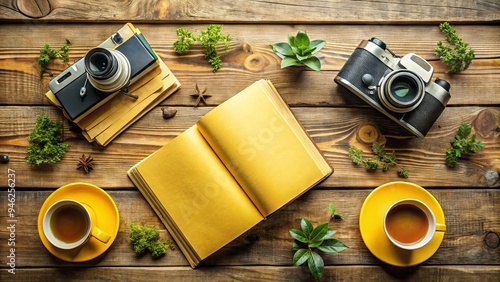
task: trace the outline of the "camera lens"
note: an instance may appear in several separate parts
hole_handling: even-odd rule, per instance
[[[90,59],[90,70],[94,73],[103,73],[110,65],[110,58],[104,54],[98,53],[99,54],[94,54]]]
[[[398,70],[390,73],[383,78],[380,84],[379,91],[379,97],[383,105],[391,111],[402,113],[410,111],[416,108],[420,103],[422,101],[425,90],[424,82],[419,76],[412,72],[407,70]]]
[[[397,76],[392,82],[390,86],[390,95],[395,99],[400,102],[405,103],[409,102],[415,99],[418,94],[419,89],[416,81],[406,76]]]
[[[118,68],[118,62],[113,56],[110,50],[103,48],[94,48],[87,53],[84,60],[87,73],[96,79],[100,80],[107,79],[115,74]]]
[[[98,47],[93,49],[88,52],[84,59],[84,64],[88,75],[89,81],[95,88],[103,92],[114,92],[126,86],[129,82],[131,70],[129,61],[122,53],[116,50],[101,48]]]

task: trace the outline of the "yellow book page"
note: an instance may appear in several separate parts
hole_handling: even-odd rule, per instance
[[[194,125],[137,165],[136,168],[147,183],[159,201],[196,252],[202,259],[213,253],[261,221],[263,217],[208,145],[198,130]]]
[[[267,216],[298,196],[332,173],[331,168],[314,145],[270,82],[264,80],[260,80],[206,114],[197,124],[204,137],[233,175],[264,216]]]

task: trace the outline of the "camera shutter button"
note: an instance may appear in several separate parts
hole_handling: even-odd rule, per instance
[[[372,75],[367,73],[368,74],[364,74],[361,79],[362,79],[362,82],[366,85],[368,89],[373,90],[376,88],[374,78]]]

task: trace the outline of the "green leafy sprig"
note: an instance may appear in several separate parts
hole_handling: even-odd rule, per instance
[[[304,65],[314,70],[319,71],[321,70],[321,61],[314,55],[326,45],[326,40],[315,40],[311,41],[305,31],[299,31],[296,36],[288,35],[288,43],[286,42],[276,43],[271,45],[273,52],[277,54],[282,59],[281,68],[285,68],[291,66],[300,66]]]
[[[69,45],[72,43],[66,38],[66,44],[62,46],[59,50],[50,48],[49,44],[45,44],[43,48],[40,51],[40,55],[36,63],[41,66],[40,75],[40,79],[44,73],[48,73],[50,77],[54,75],[51,71],[47,71],[47,67],[51,60],[58,58],[64,62],[62,63],[68,64],[69,60],[69,53],[68,55]]]
[[[147,252],[151,252],[153,258],[156,258],[166,254],[167,247],[173,250],[176,247],[170,239],[164,241],[160,240],[159,231],[153,227],[143,226],[136,224],[131,224],[130,229],[130,239],[134,250],[137,254],[142,255]]]
[[[365,166],[366,170],[371,171],[376,171],[381,165],[383,171],[387,171],[393,166],[398,166],[398,176],[404,178],[408,178],[409,174],[407,170],[398,164],[396,156],[394,151],[390,154],[386,153],[385,145],[374,142],[372,145],[372,151],[374,155],[372,158],[367,159],[363,159],[363,151],[355,146],[351,146],[349,149],[348,154],[354,164],[361,165]]]
[[[61,138],[62,122],[52,121],[45,112],[38,117],[34,128],[27,138],[30,143],[27,149],[27,154],[26,158],[27,162],[34,166],[38,166],[44,164],[52,164],[60,161],[65,154],[67,149],[70,145],[63,142],[62,138]]]
[[[453,45],[453,47],[442,42],[438,40],[437,47],[435,50],[435,54],[440,57],[441,61],[446,64],[450,66],[450,69],[445,72],[448,73],[455,73],[459,71],[466,70],[469,66],[475,56],[473,48],[468,47],[468,43],[465,43],[456,33],[456,29],[447,22],[445,22],[440,24],[439,28],[445,34],[445,38],[448,43]]]
[[[295,252],[293,258],[293,263],[295,267],[303,264],[307,261],[310,272],[317,281],[321,280],[324,269],[324,262],[322,258],[314,249],[321,251],[327,254],[333,254],[341,252],[348,248],[348,247],[338,240],[331,237],[336,233],[336,231],[328,227],[328,222],[321,224],[314,228],[310,221],[305,218],[301,218],[301,230],[295,229],[290,229],[291,236],[295,239],[292,248]]]
[[[337,213],[335,208],[333,204],[331,202],[329,205],[329,210],[331,214],[331,217],[334,219],[341,219],[343,218],[342,214]]]
[[[459,127],[455,136],[450,142],[451,146],[446,152],[446,162],[447,166],[451,168],[455,167],[458,161],[462,154],[471,155],[475,153],[476,151],[485,147],[484,143],[478,140],[476,142],[476,133],[469,137],[471,133],[471,128],[467,123],[462,123]]]
[[[179,54],[183,54],[190,50],[191,47],[194,42],[200,42],[205,48],[205,53],[204,51],[205,58],[212,66],[215,73],[222,65],[222,61],[217,50],[217,45],[221,43],[224,45],[224,50],[228,51],[229,47],[229,42],[232,40],[229,34],[225,35],[222,35],[222,25],[211,24],[197,36],[191,32],[182,28],[178,28],[176,32],[178,39],[173,45],[175,51]]]

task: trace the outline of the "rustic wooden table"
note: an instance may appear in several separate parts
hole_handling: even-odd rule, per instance
[[[488,0],[462,1],[377,1],[232,1],[179,0],[137,1],[7,0],[0,3],[0,153],[10,156],[10,162],[0,166],[0,281],[47,281],[221,280],[311,280],[307,266],[293,267],[289,228],[298,228],[301,216],[317,224],[328,220],[328,203],[333,203],[345,219],[330,223],[337,232],[336,237],[350,247],[339,255],[325,255],[325,280],[350,280],[495,281],[500,277],[499,217],[500,201],[500,65],[500,2]],[[331,177],[210,257],[198,269],[192,270],[179,250],[169,251],[166,256],[154,260],[149,256],[137,257],[130,246],[129,227],[132,222],[158,227],[165,238],[170,236],[145,200],[127,177],[126,172],[130,167],[194,124],[204,114],[255,81],[262,78],[270,79],[335,169]],[[159,106],[138,121],[105,148],[94,146],[72,131],[60,112],[44,97],[50,77],[40,78],[36,60],[44,43],[60,48],[67,38],[72,42],[69,53],[71,61],[79,58],[121,27],[127,21],[139,27],[153,47],[182,83],[182,88],[161,104],[177,108],[178,112],[173,119],[163,120]],[[352,164],[346,153],[350,146],[355,145],[367,151],[376,137],[385,139],[388,150],[394,150],[400,162],[410,172],[407,181],[421,185],[436,197],[443,209],[448,230],[440,247],[432,257],[420,265],[408,268],[393,267],[383,263],[370,253],[361,238],[358,223],[360,209],[367,195],[376,187],[387,182],[400,180],[395,171],[370,173]],[[452,97],[447,107],[424,139],[400,136],[394,123],[358,99],[340,90],[332,80],[359,42],[374,36],[380,37],[398,56],[413,52],[422,56],[435,67],[435,75],[450,81]],[[106,253],[91,262],[67,263],[52,256],[41,243],[37,230],[37,216],[42,203],[57,188],[72,182],[89,182],[104,188],[115,201],[120,213],[120,227],[116,240]],[[34,169],[26,163],[27,137],[40,113],[48,113],[52,119],[64,121],[63,138],[71,145],[61,163]],[[204,59],[201,46],[180,57],[172,48],[178,26],[193,30],[203,30],[209,22],[223,24],[223,32],[232,35],[229,51],[222,52],[223,67],[215,74]],[[328,44],[319,54],[322,65],[321,73],[299,68],[280,69],[280,61],[268,45],[281,41],[303,29],[313,39],[324,39]],[[437,41],[445,39],[437,26],[446,20],[452,23],[461,37],[475,50],[476,57],[469,69],[454,75],[443,74],[446,68],[433,53]],[[462,121],[468,123],[486,147],[474,156],[465,158],[453,170],[445,167],[445,151]],[[95,170],[88,175],[76,169],[77,160],[83,152],[95,158]],[[193,94],[196,84],[207,89],[208,105],[194,106]],[[10,227],[8,194],[15,194],[15,230]],[[8,193],[9,171],[15,175],[15,193]],[[56,74],[65,68],[61,62],[50,65]]]

